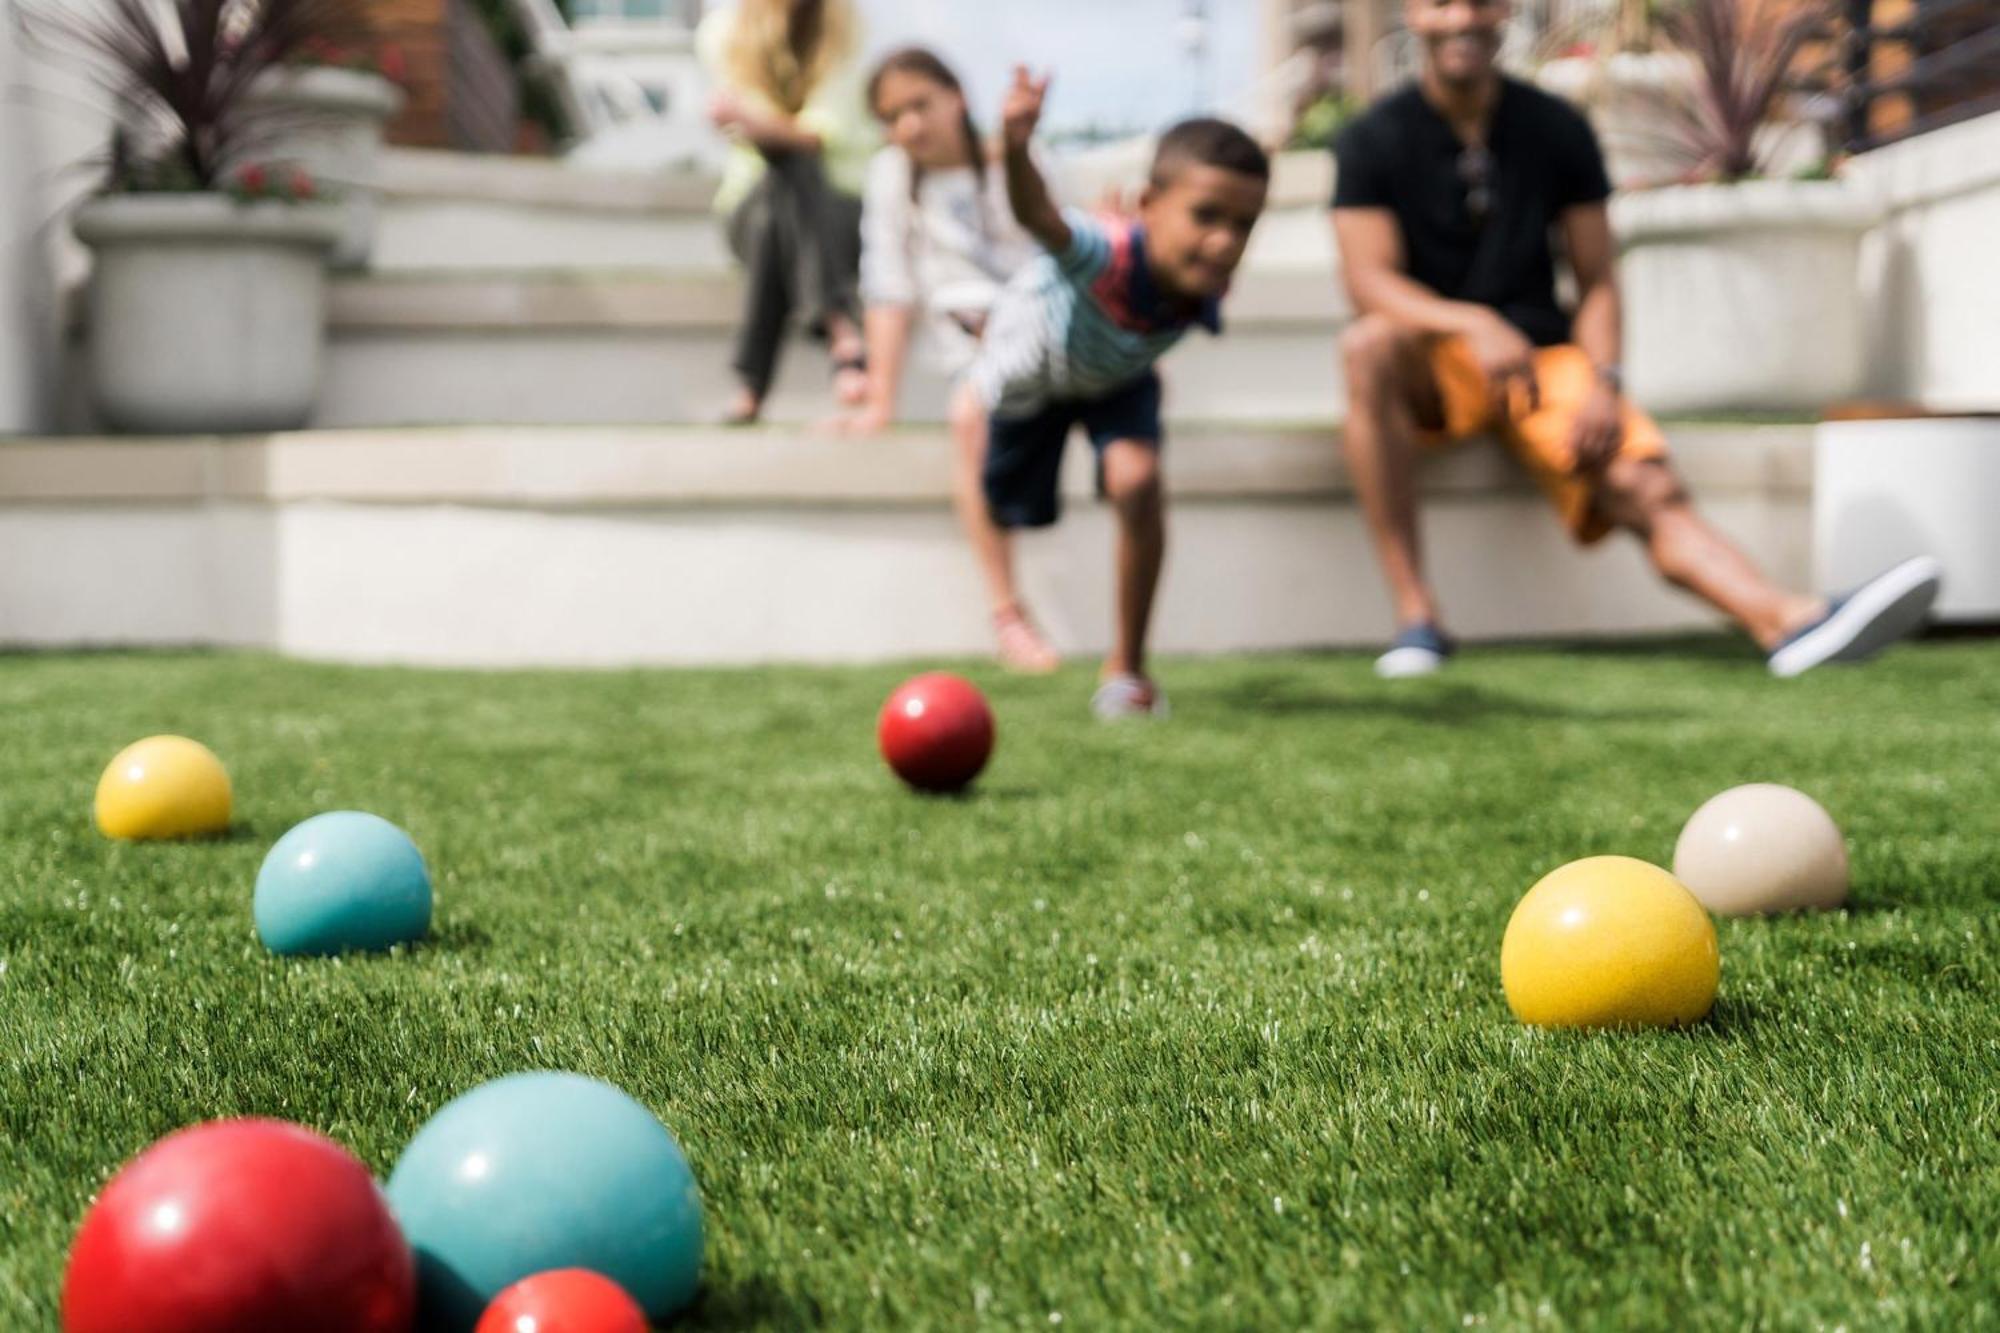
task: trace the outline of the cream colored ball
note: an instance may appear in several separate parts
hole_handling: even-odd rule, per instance
[[[1827,811],[1809,795],[1783,785],[1759,783],[1735,787],[1716,795],[1698,809],[1684,827],[1675,849],[1674,874],[1709,910],[1722,915],[1753,915],[1836,908],[1845,902],[1849,887],[1848,857],[1842,833]]]

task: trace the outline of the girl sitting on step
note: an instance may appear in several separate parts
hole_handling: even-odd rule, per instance
[[[842,423],[849,433],[876,434],[895,422],[904,371],[919,320],[934,361],[955,381],[973,364],[992,302],[1009,279],[1039,253],[1035,244],[1014,219],[996,152],[977,131],[959,78],[929,50],[908,48],[885,57],[868,82],[867,101],[891,141],[870,164],[863,200],[861,282],[869,372],[866,404]],[[990,514],[981,481],[986,432],[955,430],[954,505],[990,593],[1000,661],[1011,669],[1038,674],[1054,671],[1060,660],[1028,618],[1015,582],[1011,542]]]

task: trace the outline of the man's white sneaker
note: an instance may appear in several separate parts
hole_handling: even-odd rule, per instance
[[[1770,653],[1768,663],[1772,675],[1789,678],[1828,663],[1864,661],[1921,629],[1941,589],[1942,571],[1937,561],[1927,556],[1907,559],[1845,595],[1834,599],[1823,617],[1797,631]]]
[[[1430,675],[1442,668],[1455,651],[1455,646],[1436,625],[1429,622],[1422,622],[1405,627],[1399,631],[1390,649],[1376,660],[1374,669],[1377,676],[1384,679],[1404,679]]]

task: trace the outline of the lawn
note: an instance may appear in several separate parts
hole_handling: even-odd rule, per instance
[[[292,1118],[338,1137],[384,1175],[425,1117],[462,1090],[518,1068],[565,1067],[613,1080],[650,1104],[683,1141],[703,1188],[710,1236],[704,1295],[684,1327],[2000,1328],[2000,645],[1958,640],[1905,650],[1877,666],[1774,683],[1734,644],[1696,639],[1591,650],[1516,648],[1470,654],[1438,681],[1380,684],[1355,655],[1166,663],[1170,723],[1106,729],[1087,720],[1088,670],[1034,682],[978,671],[1001,716],[999,755],[971,799],[918,799],[897,788],[873,755],[873,715],[901,669],[481,674],[338,668],[228,655],[0,657],[0,1329],[52,1329],[67,1242],[91,1195],[124,1158],[183,1123],[251,1112]],[[1856,887],[1848,912],[1721,925],[1722,998],[1691,1031],[1575,1036],[1517,1026],[1498,986],[1499,941],[1513,903],[1541,873],[1583,854],[1622,852],[1666,863],[1682,819],[1715,790],[1747,780],[1785,781],[1818,795],[1849,834]],[[249,892],[264,849],[292,823],[326,808],[372,809],[411,831],[439,888],[434,939],[398,955],[279,962],[254,939]],[[162,730],[204,738],[232,767],[239,829],[220,842],[114,846],[89,827],[95,777],[124,742]]]

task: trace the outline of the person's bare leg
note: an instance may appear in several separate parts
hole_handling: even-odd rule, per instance
[[[1104,664],[1104,676],[1130,675],[1144,679],[1147,635],[1165,553],[1164,503],[1157,447],[1149,442],[1119,439],[1106,448],[1103,458],[1105,492],[1117,515],[1117,634],[1115,648]]]
[[[995,614],[1019,607],[1019,596],[1014,573],[1011,537],[993,520],[984,490],[983,473],[988,440],[986,414],[970,391],[962,390],[954,400],[950,420],[955,449],[952,496],[956,514],[971,546]]]
[[[1792,633],[1819,618],[1827,608],[1823,599],[1789,591],[1774,584],[1733,544],[1697,513],[1677,476],[1664,461],[1618,459],[1608,467],[1598,503],[1608,519],[1640,538],[1655,569],[1670,582],[1705,600],[1735,620],[1763,650],[1770,651]]]
[[[1380,316],[1362,316],[1341,337],[1349,405],[1343,440],[1345,457],[1367,521],[1373,545],[1390,593],[1397,626],[1437,622],[1438,602],[1423,573],[1415,488],[1418,426],[1413,408],[1409,366],[1415,349],[1411,337]]]
[[[984,489],[983,474],[989,436],[986,414],[971,391],[962,389],[952,404],[950,426],[954,442],[952,503],[988,592],[1002,663],[1014,669],[1039,675],[1056,670],[1062,659],[1035,627],[1020,596],[1015,573],[1012,536],[993,519]]]

